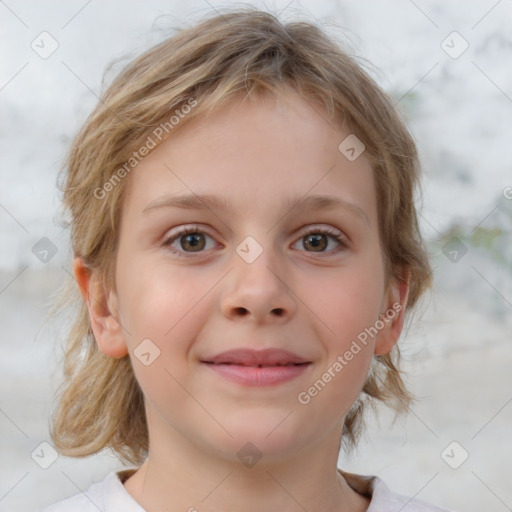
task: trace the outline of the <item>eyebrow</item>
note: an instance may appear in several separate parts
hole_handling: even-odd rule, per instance
[[[225,198],[207,194],[200,195],[194,194],[189,194],[185,195],[170,195],[162,196],[149,203],[143,210],[143,216],[157,209],[174,207],[183,209],[206,210],[220,210],[234,214],[235,210],[233,206],[229,204]],[[289,212],[300,205],[301,209],[313,211],[328,210],[332,210],[341,207],[351,212],[370,225],[368,216],[364,210],[357,205],[339,197],[330,195],[310,195],[303,197],[299,195],[287,198],[284,202],[285,209]]]

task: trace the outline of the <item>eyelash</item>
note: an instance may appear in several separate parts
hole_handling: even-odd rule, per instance
[[[203,251],[187,253],[176,249],[171,246],[172,243],[182,237],[188,234],[195,234],[200,233],[212,237],[203,231],[196,225],[190,226],[181,229],[176,233],[165,239],[162,245],[179,257],[183,257],[185,258],[192,257],[196,254],[205,253]],[[343,234],[331,228],[324,227],[320,228],[313,227],[301,233],[297,241],[311,234],[324,234],[328,235],[341,245],[333,250],[319,253],[317,254],[333,253],[335,254],[349,247],[348,246],[346,239]]]

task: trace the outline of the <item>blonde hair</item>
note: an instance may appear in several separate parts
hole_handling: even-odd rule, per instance
[[[63,208],[69,215],[72,249],[89,267],[102,273],[105,288],[115,289],[114,274],[123,192],[128,180],[123,178],[131,169],[127,164],[133,156],[163,124],[168,127],[166,137],[173,136],[169,121],[173,113],[188,112],[179,122],[179,126],[218,107],[227,100],[256,92],[277,95],[287,86],[311,101],[321,102],[332,120],[343,123],[364,143],[374,171],[378,204],[379,228],[387,277],[402,279],[406,271],[410,270],[410,286],[407,313],[412,309],[425,290],[431,286],[431,270],[419,230],[413,196],[419,181],[419,167],[416,146],[392,100],[348,53],[313,23],[298,21],[283,24],[271,14],[251,8],[225,12],[179,32],[134,60],[116,77],[72,143],[63,172]],[[121,459],[140,466],[148,454],[148,436],[143,395],[134,375],[129,356],[114,358],[100,353],[94,338],[86,305],[75,282],[71,280],[61,296],[60,304],[77,306],[64,355],[64,380],[52,419],[51,434],[56,447],[65,455],[83,457],[110,447]],[[400,352],[397,344],[389,354],[375,356],[361,394],[346,415],[343,430],[343,445],[349,450],[355,447],[364,427],[363,412],[376,400],[384,402],[398,413],[407,411],[414,397],[408,392],[399,372]]]

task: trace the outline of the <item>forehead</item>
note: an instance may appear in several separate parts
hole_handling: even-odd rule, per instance
[[[364,153],[352,162],[337,148],[351,134],[348,130],[333,124],[324,110],[316,103],[311,103],[294,93],[286,92],[277,98],[265,97],[232,100],[207,116],[199,115],[172,133],[170,137],[140,162],[130,175],[124,205],[131,215],[140,215],[147,206],[165,195],[207,195],[221,197],[229,214],[247,212],[254,214],[269,215],[279,205],[290,206],[298,198],[313,195],[330,195],[361,206],[372,224],[376,219],[376,211],[373,170]]]

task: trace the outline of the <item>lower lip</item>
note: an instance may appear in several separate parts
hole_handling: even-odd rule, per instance
[[[254,367],[229,364],[215,364],[203,363],[219,375],[233,382],[250,386],[267,386],[279,384],[293,379],[303,374],[310,365],[309,364],[285,366]]]

